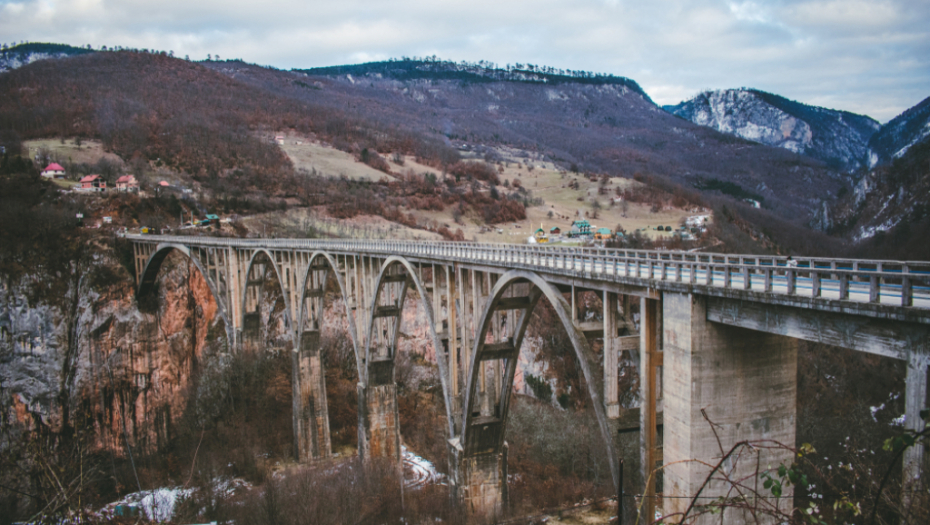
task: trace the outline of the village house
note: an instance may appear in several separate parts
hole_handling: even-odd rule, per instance
[[[94,174],[83,177],[80,181],[81,186],[79,190],[87,192],[106,192],[106,180],[99,175]]]
[[[65,176],[65,172],[64,168],[60,165],[56,163],[50,163],[41,173],[42,177],[49,178],[63,179]]]
[[[537,243],[546,243],[548,242],[548,238],[543,228],[541,226],[534,234]]]
[[[557,226],[550,229],[549,235],[553,237],[561,235],[561,229]]]
[[[595,234],[595,240],[606,240],[610,239],[612,235],[612,231],[608,228],[598,228]]]
[[[585,219],[581,219],[573,222],[569,235],[569,236],[573,238],[578,237],[586,237],[592,235],[592,227],[589,222]]]
[[[119,192],[139,192],[139,184],[134,175],[129,174],[119,177],[116,182],[116,190]]]

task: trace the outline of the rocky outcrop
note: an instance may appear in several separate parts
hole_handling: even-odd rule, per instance
[[[79,48],[63,44],[31,43],[26,43],[7,48],[0,51],[0,73],[15,69],[40,60],[58,59],[80,54],[93,53],[91,49]]]
[[[772,94],[750,89],[733,89],[705,92],[677,105],[664,107],[667,111],[698,124],[751,141],[782,148],[819,159],[837,169],[850,172],[869,166],[870,158],[868,143],[870,138],[881,126],[877,121],[866,116],[802,104]]]
[[[0,399],[5,421],[35,431],[40,425],[54,432],[91,424],[100,447],[121,450],[123,427],[136,447],[153,450],[172,436],[172,426],[185,409],[185,393],[200,363],[224,350],[225,332],[217,321],[217,306],[203,278],[179,256],[170,257],[159,279],[157,307],[150,311],[140,311],[132,280],[127,271],[105,256],[98,257],[93,267],[82,269],[76,264],[72,271],[85,273],[71,276],[66,294],[57,301],[39,302],[30,291],[30,281],[57,277],[34,275],[17,283],[0,283]],[[108,279],[100,279],[101,268],[105,268]]]

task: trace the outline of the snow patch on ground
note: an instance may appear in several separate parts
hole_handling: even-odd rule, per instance
[[[923,128],[911,142],[900,149],[892,156],[895,158],[899,158],[903,156],[913,145],[921,141],[926,137],[930,136],[930,121],[928,121]]]
[[[196,489],[180,487],[163,487],[155,489],[128,494],[119,500],[109,504],[99,511],[100,516],[107,519],[112,519],[117,516],[117,507],[135,507],[139,509],[143,516],[150,521],[159,522],[172,521],[178,502],[193,495]],[[244,480],[237,478],[227,479],[214,479],[212,490],[214,497],[221,498],[227,498],[233,496],[237,491],[251,487],[251,484]]]
[[[190,497],[195,490],[181,487],[166,487],[128,494],[119,500],[106,506],[100,513],[106,517],[116,516],[116,506],[132,506],[140,508],[145,517],[151,521],[161,522],[170,521],[173,517],[177,503],[180,499]]]
[[[435,466],[429,461],[411,452],[404,446],[402,446],[402,458],[404,470],[404,487],[410,489],[419,489],[425,486],[433,484],[445,484],[445,476],[436,470]]]

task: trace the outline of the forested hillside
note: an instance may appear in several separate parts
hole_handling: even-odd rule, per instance
[[[762,197],[764,207],[792,221],[804,221],[843,185],[844,176],[811,158],[729,136],[669,115],[649,100],[634,83],[623,78],[592,75],[547,77],[536,72],[533,82],[515,76],[523,73],[492,68],[467,68],[399,61],[291,72],[253,66],[239,62],[213,62],[206,65],[245,83],[288,97],[320,104],[348,115],[380,123],[383,128],[415,131],[421,134],[441,134],[456,147],[505,146],[539,153],[566,169],[629,177],[638,173],[666,178],[682,186],[699,187],[716,178]]]

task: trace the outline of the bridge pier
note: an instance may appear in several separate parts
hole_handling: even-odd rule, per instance
[[[930,406],[930,388],[928,388],[928,366],[930,366],[930,356],[920,350],[914,349],[908,357],[905,393],[905,427],[909,430],[919,432],[924,429],[925,422],[920,416],[920,411]],[[904,493],[904,503],[905,507],[909,506],[910,500],[908,494],[919,487],[922,472],[930,472],[927,463],[929,459],[922,442],[905,450],[903,460],[903,478],[902,489]]]
[[[695,294],[664,292],[663,296],[664,390],[664,462],[667,466],[664,474],[665,514],[685,511],[712,468],[735,444],[745,440],[772,440],[793,448],[796,437],[797,363],[797,341],[789,337],[709,322],[706,313],[706,298]],[[758,464],[763,468],[793,463],[793,453],[788,449],[757,449],[758,458],[744,456],[738,461],[731,459],[726,467],[731,479],[740,480],[752,476]],[[752,517],[738,514],[736,510],[724,510],[724,516],[708,515],[698,523],[735,523],[752,521]],[[711,481],[702,491],[702,501],[727,496],[731,484]]]
[[[501,516],[507,500],[507,445],[502,446],[502,452],[473,455],[466,455],[456,439],[450,442],[450,468],[454,481],[454,497],[463,504],[468,515],[476,522],[494,522]]]
[[[397,462],[401,461],[400,433],[396,386],[393,382],[386,384],[358,384],[358,411],[359,415],[358,436],[358,445],[359,457],[365,460],[382,457],[391,458]]]
[[[325,372],[320,351],[320,331],[305,331],[301,336],[300,348],[294,353],[293,374],[293,413],[296,453],[297,460],[302,463],[316,459],[328,457],[332,454],[325,383]]]

